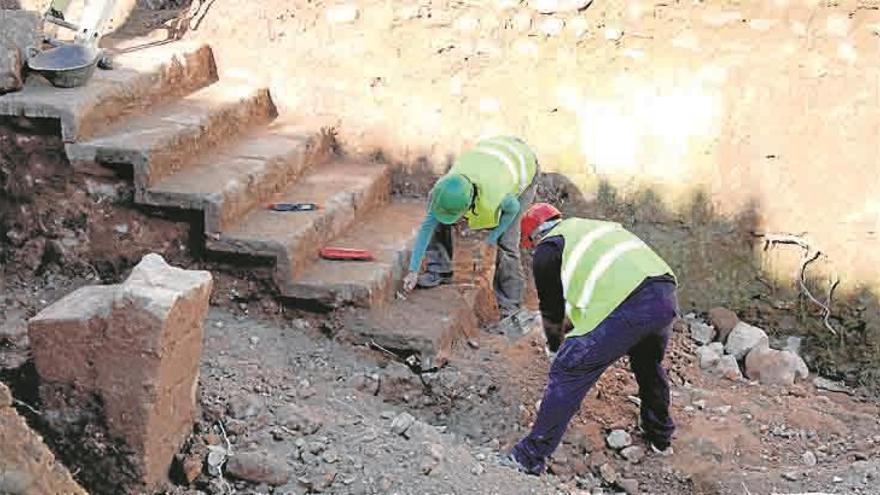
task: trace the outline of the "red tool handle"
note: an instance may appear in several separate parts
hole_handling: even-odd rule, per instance
[[[375,259],[373,255],[370,251],[362,249],[341,248],[331,247],[325,247],[318,252],[321,258],[333,260],[346,260],[371,261]]]

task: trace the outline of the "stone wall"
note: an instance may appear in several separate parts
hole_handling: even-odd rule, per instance
[[[655,187],[673,208],[686,203],[695,188],[707,190],[719,211],[729,216],[754,206],[761,231],[807,233],[814,243],[829,253],[829,270],[844,274],[845,285],[880,284],[880,250],[864,248],[880,241],[880,204],[878,200],[878,66],[873,62],[880,51],[880,3],[875,0],[741,2],[737,1],[697,2],[598,1],[580,12],[569,7],[590,2],[494,1],[347,1],[330,5],[277,0],[212,6],[196,34],[213,42],[223,73],[247,74],[272,87],[274,99],[287,114],[338,125],[344,145],[365,152],[380,150],[389,158],[411,164],[425,158],[439,173],[453,156],[482,136],[503,132],[521,135],[534,146],[546,170],[563,172],[590,193],[602,177],[628,190]],[[244,21],[261,29],[241,29]]]

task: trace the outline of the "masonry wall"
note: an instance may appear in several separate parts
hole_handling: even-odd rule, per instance
[[[878,135],[880,124],[877,57],[880,53],[880,2],[848,0],[830,3],[813,0],[680,2],[596,1],[585,10],[543,14],[530,7],[554,2],[361,1],[314,6],[308,1],[212,5],[195,35],[213,41],[224,75],[247,76],[271,86],[275,100],[289,116],[337,125],[348,148],[366,152],[379,150],[392,159],[411,164],[426,161],[435,172],[443,170],[450,158],[480,137],[501,132],[521,135],[534,146],[545,169],[563,172],[590,193],[602,177],[628,190],[656,187],[673,208],[685,204],[695,188],[708,190],[717,209],[729,215],[755,206],[762,231],[805,233],[830,256],[829,270],[843,273],[846,284],[879,284],[880,249],[865,249],[878,244],[880,225]],[[260,29],[242,29],[243,19]],[[792,264],[780,264],[787,276]]]

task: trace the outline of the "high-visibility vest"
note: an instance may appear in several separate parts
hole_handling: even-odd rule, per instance
[[[501,136],[481,141],[472,149],[459,156],[451,168],[449,173],[459,173],[467,177],[477,188],[476,206],[465,214],[470,229],[483,229],[494,228],[499,224],[501,203],[508,193],[518,197],[531,183],[535,176],[537,168],[537,160],[531,149],[522,141],[514,137]]]
[[[648,277],[667,275],[675,276],[668,264],[640,239],[617,223],[577,218],[570,218],[562,221],[547,233],[545,238],[560,235],[565,239],[562,257],[561,275],[566,314],[575,328],[568,333],[567,337],[583,335],[593,330]]]

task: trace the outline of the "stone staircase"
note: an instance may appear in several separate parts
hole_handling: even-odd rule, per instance
[[[268,90],[235,80],[219,80],[210,47],[180,42],[117,55],[118,69],[98,72],[87,87],[64,90],[31,81],[22,92],[0,97],[0,115],[60,118],[62,135],[72,166],[82,169],[110,167],[132,175],[136,203],[164,208],[199,211],[203,213],[206,249],[228,255],[267,258],[275,262],[274,280],[283,299],[299,307],[324,310],[344,307],[383,308],[393,301],[408,261],[412,239],[424,213],[424,204],[391,198],[390,166],[341,158],[334,154],[332,136],[301,124],[280,119]],[[474,333],[473,297],[458,297],[454,289],[440,307],[420,308],[417,301],[430,298],[423,294],[372,316],[379,321],[399,311],[406,315],[427,311],[450,323],[424,347],[449,347],[458,336]],[[374,251],[378,259],[371,262],[334,262],[318,259],[318,249],[327,245],[364,248]],[[321,208],[313,212],[275,212],[264,207],[275,201],[314,202]],[[365,331],[365,338],[382,339],[382,331]],[[402,338],[414,331],[407,315]],[[444,315],[464,315],[467,324],[452,320]],[[390,339],[399,348],[400,334]],[[390,322],[372,328],[389,328]],[[448,305],[462,303],[458,310]]]

